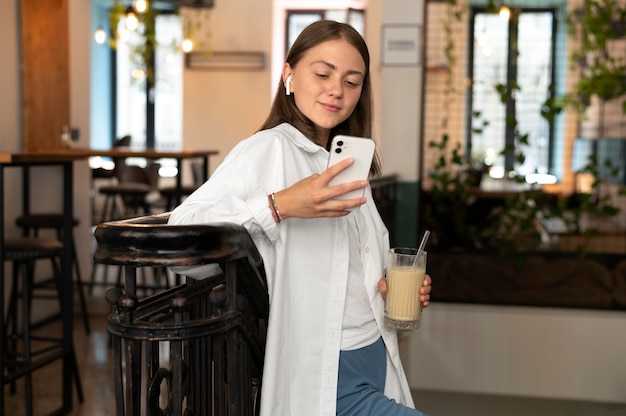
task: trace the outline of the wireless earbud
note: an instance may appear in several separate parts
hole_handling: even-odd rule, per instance
[[[289,75],[285,81],[285,87],[286,95],[290,95],[291,93],[291,75]]]

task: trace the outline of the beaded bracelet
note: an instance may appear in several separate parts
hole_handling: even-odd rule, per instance
[[[280,214],[275,198],[275,193],[271,193],[270,196],[271,203],[271,207],[277,219],[277,223],[278,223],[282,222],[282,218],[280,215]]]

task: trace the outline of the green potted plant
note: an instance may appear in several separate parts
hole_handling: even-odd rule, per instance
[[[626,7],[613,0],[586,0],[582,6],[574,9],[569,13],[567,21],[569,38],[579,42],[579,47],[570,54],[571,69],[579,70],[580,76],[571,93],[566,96],[563,104],[572,106],[582,114],[588,107],[594,95],[605,101],[614,99],[621,100],[621,108],[626,115],[626,55],[622,44],[626,45]]]

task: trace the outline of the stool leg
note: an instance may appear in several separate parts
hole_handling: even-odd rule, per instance
[[[6,342],[7,348],[7,354],[1,359],[6,360],[6,366],[10,373],[17,370],[23,365],[26,370],[32,363],[34,354],[31,334],[32,300],[34,295],[35,281],[35,260],[20,260],[13,262],[13,284],[2,342]],[[33,370],[24,371],[24,395],[26,416],[32,416],[34,412],[33,397]],[[79,374],[75,349],[72,347],[70,373],[66,376],[75,379],[80,404],[85,400]],[[51,257],[55,285],[60,296],[62,284],[62,277],[61,268],[55,258]],[[19,337],[22,341],[22,347],[19,355],[17,346]],[[11,383],[11,392],[15,394],[15,379]],[[62,311],[65,306],[61,302],[60,306]],[[21,297],[21,305],[17,304]]]
[[[17,344],[18,332],[17,328],[18,320],[17,314],[19,291],[19,278],[20,264],[14,261],[13,265],[12,282],[12,286],[8,309],[5,327],[5,335],[7,350],[6,348],[7,368],[12,373],[17,367]],[[15,381],[12,381],[10,390],[11,394],[16,394],[16,386]]]
[[[85,300],[84,287],[81,274],[75,245],[73,243],[73,251],[72,255],[73,259],[74,267],[76,274],[76,282],[77,288],[79,295],[79,301],[81,306],[82,314],[84,325],[85,333],[90,335],[90,328],[89,317],[86,302]]]
[[[76,356],[75,350],[73,347],[72,352],[72,364],[73,370],[76,386],[78,399],[81,404],[84,402],[84,392],[83,394],[82,384],[78,367],[77,357]]]
[[[79,300],[81,307],[85,331],[86,334],[90,334],[90,328],[88,312],[85,299],[84,288],[82,277],[79,265],[74,236],[72,233],[72,260],[74,269],[76,273],[76,289],[79,294]],[[62,234],[62,229],[58,227],[57,232],[57,238],[61,241],[63,241]]]
[[[83,403],[84,399],[83,391],[77,362],[76,353],[74,348],[72,345],[71,360],[72,360],[71,369],[74,380],[75,379],[78,397],[80,403]],[[52,259],[52,264],[54,272],[55,281],[59,295],[61,294],[62,280],[62,271],[60,267],[53,257]],[[62,303],[59,304],[62,310],[64,307]]]
[[[29,365],[31,361],[30,328],[29,329],[30,323],[31,309],[30,300],[32,290],[30,282],[34,268],[32,262],[23,262],[21,267],[22,271],[22,315],[23,349],[24,361],[25,365]],[[33,416],[33,405],[32,372],[28,371],[25,375],[25,388],[26,416]]]

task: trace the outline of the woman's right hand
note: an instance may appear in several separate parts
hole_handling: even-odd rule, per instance
[[[275,200],[282,219],[293,217],[302,218],[341,217],[351,213],[348,209],[360,206],[367,201],[364,197],[346,200],[338,200],[337,197],[353,190],[365,188],[369,184],[367,180],[355,181],[329,187],[329,182],[339,173],[354,163],[354,159],[348,158],[330,167],[321,174],[315,174],[301,180],[290,187],[275,193]]]
[[[428,307],[430,303],[430,297],[432,281],[431,277],[426,273],[422,286],[419,291],[420,295],[420,301],[423,308]],[[386,296],[388,289],[387,283],[387,279],[384,277],[378,281],[378,290],[384,298]]]

